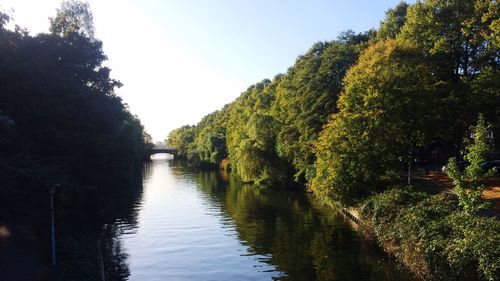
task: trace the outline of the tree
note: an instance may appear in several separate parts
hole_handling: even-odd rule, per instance
[[[167,138],[166,143],[171,147],[177,149],[177,156],[181,158],[193,159],[194,153],[195,155],[194,148],[195,130],[195,126],[185,125],[181,127],[174,130],[170,132]]]
[[[464,172],[461,171],[458,165],[456,158],[450,158],[446,171],[448,175],[453,181],[454,186],[459,199],[459,204],[463,209],[466,214],[473,215],[479,210],[485,207],[485,203],[481,199],[484,188],[484,182],[486,178],[491,176],[495,173],[494,169],[486,171],[481,166],[487,159],[486,157],[491,147],[490,141],[488,139],[488,127],[482,115],[479,115],[477,125],[472,128],[473,136],[473,143],[472,143],[466,147],[466,154],[464,159],[470,162],[470,165],[466,167]]]
[[[498,40],[499,12],[497,1],[485,0],[474,0],[470,1],[454,0],[449,1],[439,0],[429,0],[416,3],[408,8],[405,24],[397,38],[408,41],[421,51],[426,61],[431,67],[431,71],[443,86],[438,94],[444,106],[440,116],[441,127],[438,131],[441,135],[442,140],[454,142],[458,149],[466,131],[480,112],[488,112],[487,118],[498,118],[490,113],[497,110],[500,99],[498,88],[495,95],[486,95],[481,91],[473,90],[477,78],[485,82],[485,78],[490,78],[489,85],[498,79],[484,73],[497,73],[500,60],[500,52],[497,44]]]
[[[142,138],[143,128],[139,120],[130,113],[119,97],[115,95],[114,90],[121,83],[110,78],[110,69],[103,66],[106,56],[102,49],[102,42],[78,32],[64,34],[39,34],[31,37],[27,32],[18,28],[14,31],[0,29],[0,103],[4,112],[16,122],[16,130],[20,139],[18,139],[32,159],[46,159],[46,165],[57,166],[59,172],[79,181],[86,181],[102,172],[105,168],[109,170],[117,169],[129,174],[132,169],[137,170],[138,163],[142,161],[144,145]],[[78,17],[78,13],[91,14],[89,10],[71,10],[73,17]],[[69,5],[65,4],[59,11],[68,10]]]
[[[241,177],[244,182],[251,182],[261,185],[281,185],[286,184],[289,165],[278,156],[275,149],[277,123],[273,115],[271,115],[271,108],[275,98],[276,85],[283,76],[277,76],[273,81],[265,80],[248,88],[233,104],[231,110],[227,130],[227,139],[228,151],[231,163],[232,170],[236,172]]]
[[[10,16],[6,13],[0,10],[0,29],[4,29],[4,27],[10,20]]]
[[[303,183],[314,174],[315,155],[312,151],[314,142],[331,114],[336,112],[336,103],[338,95],[342,88],[342,81],[347,71],[357,59],[360,52],[365,48],[370,37],[370,33],[362,34],[355,34],[350,30],[339,35],[338,39],[331,42],[319,42],[313,45],[306,54],[299,57],[295,63],[280,80],[276,90],[276,100],[273,106],[273,114],[278,122],[277,143],[278,155],[292,164],[295,170],[295,181]]]
[[[226,105],[220,110],[207,115],[196,125],[197,129],[195,141],[199,158],[202,163],[199,163],[203,166],[207,165],[212,166],[219,166],[222,160],[227,158],[226,137],[226,130],[229,117],[230,105]]]
[[[379,29],[377,33],[377,39],[381,40],[386,39],[395,39],[398,34],[405,23],[406,19],[407,10],[410,5],[405,2],[400,2],[395,8],[387,10],[385,19],[380,23]]]
[[[412,42],[426,54],[433,62],[436,73],[448,77],[453,76],[456,82],[460,77],[478,74],[484,66],[498,66],[499,57],[498,46],[495,46],[495,39],[499,32],[494,27],[498,25],[499,11],[497,1],[485,0],[462,1],[458,0],[447,1],[439,0],[428,0],[423,2],[418,2],[408,9],[407,21],[401,32],[401,37]]]
[[[72,34],[76,34],[88,38],[94,38],[94,33],[93,16],[88,2],[84,2],[76,0],[69,0],[61,2],[61,8],[57,9],[56,17],[50,18],[50,27],[49,29],[51,33],[61,36],[66,37]]]
[[[350,69],[344,81],[345,88],[338,101],[339,112],[332,115],[315,145],[316,160],[316,174],[309,187],[324,199],[330,199],[350,203],[380,188],[384,188],[390,183],[398,180],[401,167],[399,161],[400,157],[406,155],[408,148],[424,145],[432,134],[433,118],[437,108],[432,102],[435,89],[435,81],[420,53],[410,44],[405,44],[392,40],[387,40],[372,45],[361,55],[357,64]]]

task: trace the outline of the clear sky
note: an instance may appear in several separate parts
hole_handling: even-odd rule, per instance
[[[232,101],[249,86],[266,78],[270,79],[278,73],[284,73],[294,62],[298,55],[305,53],[312,44],[318,41],[332,40],[342,31],[349,29],[360,32],[377,27],[387,9],[396,6],[401,0],[253,0],[180,0],[175,1],[161,0],[90,0],[97,38],[103,41],[103,48],[109,59],[107,63],[112,70],[112,76],[125,85],[116,91],[129,106],[132,113],[138,115],[148,131],[156,141],[164,140],[169,131],[185,124],[195,124],[205,115]],[[15,9],[11,14],[16,24],[26,28],[33,34],[48,31],[48,17],[55,15],[55,9],[60,6],[60,0],[0,0],[1,9]]]

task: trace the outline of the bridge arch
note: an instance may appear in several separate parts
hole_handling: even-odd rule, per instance
[[[177,149],[173,148],[165,147],[153,147],[155,148],[148,149],[146,152],[147,156],[149,157],[154,154],[163,153],[165,153],[173,155],[174,157],[177,156]]]

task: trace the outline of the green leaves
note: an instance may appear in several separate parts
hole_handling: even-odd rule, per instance
[[[410,5],[405,2],[401,2],[394,8],[390,9],[386,11],[386,17],[380,24],[379,29],[377,33],[377,39],[381,40],[388,39],[395,39],[398,34],[406,21],[407,10]]]
[[[398,179],[399,157],[411,146],[423,145],[431,136],[433,126],[431,120],[438,108],[432,103],[434,84],[433,78],[416,50],[411,45],[399,43],[393,40],[379,42],[369,47],[360,57],[358,63],[351,68],[344,79],[345,88],[338,101],[339,112],[332,115],[332,119],[325,127],[316,143],[315,151],[317,156],[316,167],[317,174],[311,183],[311,189],[322,196],[328,194],[333,199],[351,203],[357,199],[385,185]]]
[[[178,150],[177,155],[181,158],[192,158],[188,156],[193,156],[195,152],[193,150],[192,152],[195,138],[195,127],[193,126],[186,125],[181,127],[170,132],[167,138],[167,143],[169,146]]]
[[[0,28],[0,102],[2,109],[15,123],[13,130],[15,136],[9,142],[18,143],[19,147],[12,150],[15,154],[24,155],[35,163],[34,168],[43,174],[48,166],[57,176],[46,176],[53,181],[60,180],[61,175],[77,181],[91,181],[105,170],[116,170],[127,176],[136,171],[139,164],[143,159],[148,140],[140,121],[130,113],[120,98],[115,95],[114,88],[121,86],[120,82],[110,78],[110,69],[103,65],[106,59],[102,49],[102,42],[91,36],[91,13],[87,4],[72,1],[64,3],[52,23],[60,27],[57,32],[32,36],[26,31],[18,29],[12,31]],[[0,24],[9,18],[0,13]],[[69,31],[77,24],[85,29]],[[21,183],[27,179],[20,174],[18,178]],[[64,35],[63,29],[69,32]]]
[[[195,137],[196,148],[200,161],[205,165],[218,166],[223,159],[227,158],[226,135],[226,130],[230,107],[227,104],[222,110],[214,112],[206,116],[197,124],[195,132],[196,136]]]
[[[277,148],[279,156],[292,163],[296,171],[295,176],[296,181],[303,182],[310,179],[314,172],[314,162],[316,157],[313,152],[313,144],[332,113],[336,112],[336,106],[337,98],[342,88],[342,81],[347,71],[357,59],[360,51],[364,48],[369,38],[367,34],[355,34],[351,31],[342,34],[339,39],[329,42],[319,42],[313,45],[305,55],[299,57],[296,62],[281,79],[276,89],[276,101],[273,105],[273,114],[276,118],[279,125],[277,133]]]
[[[449,196],[442,194],[431,196],[406,188],[396,187],[371,197],[362,203],[361,210],[364,219],[362,227],[366,230],[374,233],[379,243],[418,276],[425,280],[496,280],[499,273],[498,263],[499,255],[500,223],[493,218],[486,218],[468,215],[460,211],[456,203]]]
[[[486,157],[491,148],[490,142],[488,139],[488,127],[482,115],[479,115],[477,125],[472,128],[473,138],[473,143],[472,143],[466,147],[466,154],[464,159],[471,163],[466,167],[464,172],[460,171],[459,167],[455,158],[451,158],[447,167],[446,172],[453,181],[454,186],[459,199],[459,204],[467,215],[474,215],[477,211],[486,207],[481,198],[484,187],[485,179],[493,175],[494,171],[485,171],[482,166],[487,159]]]
[[[277,83],[282,78],[278,76],[273,81],[265,80],[248,88],[232,105],[227,131],[228,154],[231,160],[233,170],[237,172],[241,177],[244,182],[253,182],[259,185],[284,185],[287,181],[288,165],[276,154],[276,138],[277,122],[271,111],[271,108],[275,99]]]
[[[50,19],[50,31],[54,34],[64,37],[76,34],[88,38],[93,39],[94,35],[93,16],[88,3],[76,0],[68,0],[62,2],[60,9],[57,9],[57,13],[55,17]]]

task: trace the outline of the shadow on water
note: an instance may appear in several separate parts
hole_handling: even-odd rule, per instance
[[[220,172],[205,172],[194,170],[179,162],[163,160],[144,164],[142,175],[130,180],[122,181],[112,175],[102,180],[98,193],[91,189],[60,193],[58,197],[59,204],[72,207],[58,217],[59,269],[53,280],[100,280],[99,264],[104,266],[106,280],[145,280],[144,276],[154,276],[153,280],[165,280],[164,276],[186,280],[249,280],[354,280],[413,280],[404,272],[398,271],[394,264],[386,258],[378,248],[362,239],[351,223],[338,212],[323,206],[312,197],[304,192],[268,189],[242,184],[236,177]],[[200,263],[199,250],[213,249],[220,256],[228,256],[224,259],[200,259],[207,264]],[[175,213],[188,203],[187,214]]]
[[[413,280],[408,273],[399,271],[379,248],[363,239],[355,229],[352,222],[336,211],[322,205],[312,196],[299,191],[292,191],[265,189],[243,184],[236,177],[220,172],[187,171],[181,164],[173,168],[176,174],[185,177],[191,172],[199,189],[223,214],[224,223],[236,229],[237,235],[242,244],[247,245],[249,254],[269,257],[261,261],[272,265],[283,274],[272,279],[281,280]]]
[[[126,262],[127,256],[122,249],[120,241],[113,238],[121,233],[135,228],[137,224],[137,216],[142,196],[144,179],[150,176],[151,170],[150,163],[145,163],[141,173],[126,176],[110,171],[100,177],[100,181],[94,186],[75,188],[61,189],[56,195],[56,226],[57,248],[57,265],[56,270],[50,280],[101,280],[102,268],[104,268],[106,280],[126,280],[130,273]],[[121,228],[115,227],[116,221],[120,222]]]

